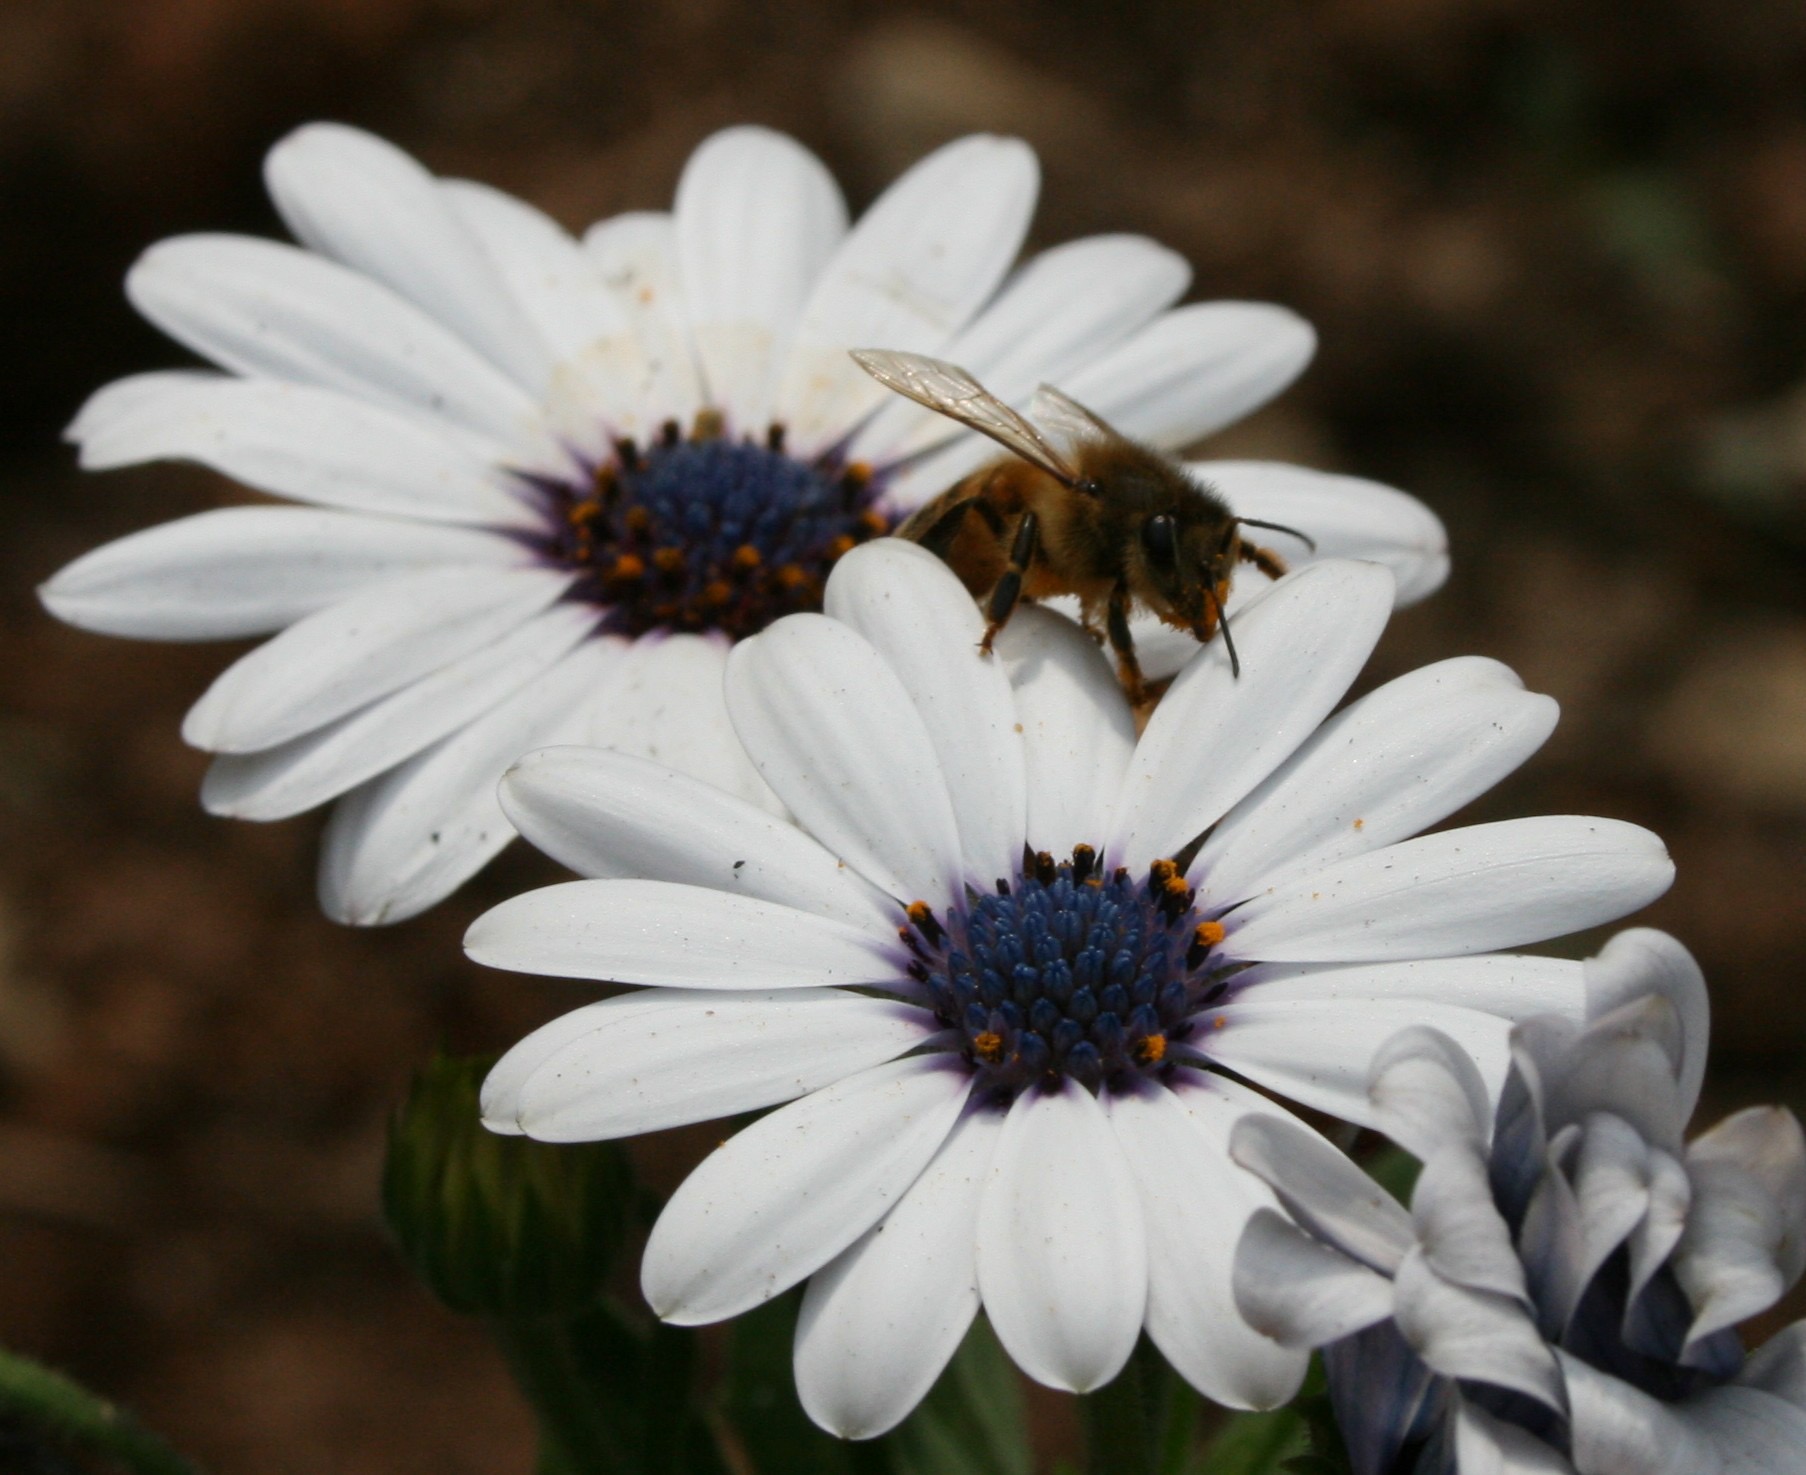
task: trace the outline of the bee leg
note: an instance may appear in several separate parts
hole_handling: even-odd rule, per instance
[[[1024,576],[1038,549],[1038,519],[1033,511],[1025,511],[1020,518],[1010,552],[1008,566],[993,590],[987,605],[987,627],[979,649],[987,654],[991,652],[995,636],[1008,621],[1020,597]]]
[[[1287,565],[1278,556],[1268,550],[1243,541],[1239,549],[1240,559],[1253,565],[1269,578],[1277,580],[1287,573]]]
[[[1141,670],[1134,649],[1128,618],[1129,595],[1126,585],[1120,583],[1112,590],[1108,605],[1106,629],[1111,646],[1117,657],[1119,679],[1132,706],[1139,707],[1147,700]]]
[[[926,550],[945,560],[954,541],[964,525],[967,514],[978,499],[973,497],[955,503],[939,516],[915,541]]]

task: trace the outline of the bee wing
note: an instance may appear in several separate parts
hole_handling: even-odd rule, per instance
[[[855,349],[850,354],[863,369],[887,387],[994,440],[1068,485],[1079,475],[1067,456],[1047,440],[1031,422],[987,391],[971,374],[955,365],[923,355],[897,351]]]
[[[1099,441],[1119,441],[1122,434],[1093,412],[1053,386],[1043,383],[1037,389],[1031,405],[1031,412],[1036,422],[1074,446]]]

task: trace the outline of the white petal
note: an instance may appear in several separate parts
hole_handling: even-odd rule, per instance
[[[519,481],[502,468],[503,451],[417,415],[307,385],[213,375],[159,373],[113,382],[91,397],[69,434],[81,443],[81,465],[94,471],[162,459],[187,459],[207,465],[253,488],[289,499],[366,513],[539,531],[546,519]]]
[[[485,253],[450,208],[430,174],[402,150],[366,132],[335,123],[312,123],[293,131],[270,151],[265,163],[265,181],[278,211],[299,242],[382,283],[449,327],[534,394],[543,391],[549,366],[545,346],[518,311]]]
[[[619,641],[592,638],[516,694],[467,726],[337,802],[323,837],[319,875],[320,902],[329,917],[355,925],[378,925],[411,917],[449,894],[514,838],[495,794],[498,779],[515,756],[536,747],[569,739],[569,724],[619,659]]]
[[[1385,1277],[1298,1230],[1276,1211],[1263,1209],[1254,1213],[1236,1247],[1234,1287],[1238,1312],[1258,1332],[1285,1347],[1307,1350],[1338,1341],[1388,1317],[1392,1309],[1391,1283]]]
[[[1555,1451],[1519,1427],[1496,1419],[1469,1403],[1463,1402],[1457,1410],[1455,1445],[1457,1467],[1462,1475],[1575,1475],[1574,1468]]]
[[[1153,714],[1134,753],[1111,825],[1112,859],[1139,875],[1156,858],[1172,856],[1221,817],[1301,745],[1345,692],[1379,637],[1391,607],[1391,578],[1375,565],[1326,562],[1289,577],[1241,615],[1233,628],[1243,670],[1234,677],[1221,640],[1203,649],[1175,681]]]
[[[656,1017],[668,1010],[672,1000],[690,997],[685,991],[660,989],[629,989],[620,994],[581,1006],[537,1028],[505,1052],[487,1074],[480,1091],[480,1109],[484,1127],[501,1135],[523,1135],[519,1119],[521,1091],[546,1061],[568,1045],[605,1026],[622,1023],[642,1015]]]
[[[788,1289],[848,1247],[894,1206],[928,1164],[954,1127],[969,1091],[969,1075],[945,1056],[917,1056],[869,1070],[769,1114],[713,1152],[673,1194],[653,1229],[642,1264],[641,1289],[657,1315],[683,1326],[706,1323],[737,1315]]]
[[[1488,659],[1469,657],[1440,662],[1388,683],[1332,717],[1281,767],[1225,817],[1202,848],[1196,866],[1200,896],[1213,906],[1227,906],[1278,880],[1415,836],[1488,790],[1540,747],[1554,727],[1558,708],[1552,699],[1526,692],[1510,669]]]
[[[1464,1288],[1443,1279],[1430,1266],[1421,1251],[1415,1248],[1407,1253],[1394,1279],[1395,1317],[1402,1335],[1433,1370],[1451,1378],[1471,1378],[1524,1394],[1560,1412],[1564,1406],[1562,1382],[1554,1357],[1525,1310],[1510,1297]]]
[[[1093,1096],[1066,1077],[1057,1090],[1026,1090],[1011,1106],[979,1212],[978,1277],[989,1320],[1006,1350],[1029,1376],[1052,1387],[1085,1393],[1113,1379],[1127,1361],[1141,1329],[1147,1298],[1147,1240],[1138,1193],[1104,1113]]]
[[[1775,1203],[1780,1216],[1781,1241],[1777,1248],[1777,1264],[1790,1287],[1802,1272],[1802,1258],[1806,1256],[1806,1138],[1794,1113],[1783,1106],[1746,1108],[1729,1116],[1692,1141],[1686,1152],[1688,1166],[1709,1162],[1730,1162],[1755,1177]]]
[[[1726,1469],[1706,1433],[1682,1412],[1567,1354],[1559,1354],[1568,1392],[1575,1468],[1587,1475],[1718,1475]],[[1749,1469],[1746,1475],[1758,1475],[1757,1469]]]
[[[527,464],[559,465],[561,453],[547,441],[541,415],[527,392],[443,326],[371,279],[308,252],[273,242],[223,235],[194,235],[165,240],[143,254],[127,276],[127,294],[141,313],[171,336],[212,361],[249,377],[276,379],[337,390],[406,411],[423,412],[501,444]]]
[[[1063,379],[1058,386],[1131,438],[1165,449],[1179,449],[1234,422],[1282,391],[1304,369],[1316,351],[1316,334],[1309,324],[1288,309],[1264,303],[1223,301],[1187,305],[1162,315],[1128,341]]]
[[[1487,954],[1469,957],[1417,959],[1378,964],[1260,964],[1236,976],[1241,994],[1250,995],[1257,989],[1260,1000],[1350,1000],[1419,999],[1471,1009],[1516,1021],[1552,1012],[1577,1020],[1585,1009],[1582,966],[1578,961],[1519,954]]]
[[[1709,1011],[1706,987],[1700,967],[1684,946],[1670,935],[1646,927],[1621,931],[1584,964],[1588,1019],[1597,1019],[1644,995],[1658,994],[1672,1004],[1680,1031],[1677,1107],[1682,1123],[1694,1113],[1703,1080],[1709,1045]]]
[[[558,359],[567,363],[628,332],[626,315],[594,263],[564,229],[536,207],[482,183],[464,180],[439,180],[438,188],[454,214],[483,250],[519,308]]]
[[[898,923],[895,905],[864,884],[834,856],[792,824],[720,789],[647,760],[589,746],[538,750],[522,758],[502,780],[501,801],[510,820],[528,841],[580,875],[598,879],[642,878],[717,889],[779,903],[891,936]]]
[[[1425,1026],[1412,1025],[1390,1038],[1375,1055],[1369,1067],[1369,1096],[1377,1128],[1424,1163],[1450,1146],[1465,1145],[1479,1155],[1490,1135],[1492,1112],[1485,1085],[1468,1054],[1447,1036]]]
[[[202,790],[202,804],[212,813],[250,820],[277,820],[315,807],[401,762],[483,714],[563,658],[595,626],[595,611],[578,604],[561,604],[524,623],[495,642],[457,660],[385,698],[314,731],[258,753],[222,755],[210,766]]]
[[[684,304],[712,403],[730,412],[732,427],[744,433],[764,424],[775,383],[777,364],[812,287],[846,231],[846,207],[832,176],[813,154],[785,135],[760,127],[742,126],[715,133],[690,156],[680,180],[675,202],[676,244]]]
[[[1673,866],[1658,836],[1620,821],[1573,816],[1549,816],[1478,825],[1425,836],[1329,866],[1266,891],[1226,918],[1225,957],[1298,961],[1359,961],[1483,952],[1557,936],[1611,920],[1660,896],[1672,882]]]
[[[1308,1358],[1283,1348],[1245,1323],[1236,1308],[1233,1272],[1237,1241],[1251,1216],[1274,1201],[1266,1186],[1229,1160],[1227,1130],[1242,1113],[1239,1105],[1202,1087],[1182,1098],[1162,1087],[1151,1086],[1102,1098],[1123,1157],[1139,1188],[1147,1240],[1148,1272],[1147,1331],[1178,1373],[1210,1399],[1234,1408],[1272,1408],[1286,1402],[1298,1391]]]
[[[1502,1201],[1510,1191],[1519,1204],[1523,1217],[1517,1232],[1517,1244],[1540,1328],[1550,1337],[1558,1337],[1570,1322],[1586,1284],[1581,1280],[1585,1258],[1584,1238],[1580,1224],[1580,1210],[1569,1181],[1558,1166],[1566,1136],[1578,1131],[1576,1127],[1558,1135],[1556,1146],[1547,1146],[1526,1136],[1520,1138],[1516,1155],[1507,1150],[1493,1159],[1507,1171],[1532,1178],[1527,1196],[1520,1186],[1495,1186],[1495,1195]]]
[[[1580,1277],[1587,1281],[1643,1220],[1649,1206],[1650,1149],[1638,1133],[1624,1120],[1605,1113],[1596,1113],[1588,1117],[1569,1173],[1580,1213],[1584,1256]]]
[[[246,507],[213,510],[150,528],[95,549],[58,572],[38,593],[55,616],[87,630],[146,639],[195,640],[234,638],[277,630],[401,575],[451,564],[465,582],[480,582],[528,559],[517,544],[474,530],[430,527],[298,508]]]
[[[174,369],[139,373],[109,382],[89,395],[63,433],[63,440],[81,447],[91,438],[103,434],[114,421],[129,421],[188,387],[223,382],[229,377],[208,370],[192,369]],[[83,467],[89,467],[84,455]]]
[[[886,1217],[810,1279],[800,1310],[795,1342],[795,1375],[800,1402],[816,1424],[843,1438],[866,1439],[889,1431],[918,1404],[956,1351],[980,1304],[975,1267],[978,1208],[1003,1122],[1001,1113],[979,1108],[966,1114],[930,1163]]]
[[[273,746],[320,727],[497,640],[552,603],[571,582],[571,575],[547,569],[483,569],[446,567],[399,575],[306,617],[230,666],[189,711],[181,731],[190,745],[215,752],[252,752]]]
[[[579,740],[653,761],[776,811],[779,807],[752,765],[729,720],[722,687],[728,647],[720,636],[654,631],[635,641],[604,694],[599,694]]]
[[[1294,528],[1310,536],[1317,546],[1314,553],[1298,540],[1267,529],[1251,528],[1247,536],[1294,564],[1313,558],[1344,557],[1382,563],[1394,573],[1398,605],[1412,604],[1438,589],[1446,578],[1449,565],[1446,532],[1437,516],[1415,497],[1373,481],[1272,462],[1230,461],[1195,461],[1187,464],[1188,472],[1217,491],[1238,515]]]
[[[1136,739],[1134,717],[1111,666],[1095,641],[1071,620],[1042,608],[1020,607],[997,637],[995,649],[1010,677],[1018,721],[1022,727],[1027,801],[1026,834],[1030,847],[1064,857],[1080,842],[1100,849]]]
[[[572,1142],[612,1139],[725,1117],[788,1101],[890,1060],[921,1043],[935,1029],[931,1016],[909,1005],[830,990],[800,989],[775,992],[658,990],[664,1007],[596,1021],[592,1029],[546,1056],[520,1088],[516,1121],[525,1134],[543,1141]]]
[[[1652,1277],[1667,1261],[1683,1233],[1691,1201],[1691,1184],[1683,1166],[1665,1151],[1651,1150],[1649,1157],[1648,1207],[1644,1217],[1633,1233],[1630,1243],[1630,1285],[1626,1303],[1635,1303]]]
[[[907,960],[896,940],[783,905],[706,888],[643,880],[585,880],[549,886],[509,899],[477,919],[466,934],[465,949],[477,962],[514,971],[618,982],[705,989],[756,989],[878,984],[897,981]]]
[[[1038,170],[1032,151],[1019,141],[977,134],[948,144],[907,170],[864,214],[827,264],[799,322],[780,385],[775,412],[798,449],[809,454],[843,437],[887,391],[850,361],[847,350],[864,346],[932,353],[942,347],[992,293],[1017,252],[1028,225],[1038,187]]]
[[[1064,243],[1030,258],[980,315],[937,352],[939,356],[965,369],[1005,403],[1023,404],[1041,381],[1061,377],[1128,336],[1183,294],[1192,273],[1183,257],[1149,238],[1129,235],[1101,235]],[[882,463],[917,454],[960,433],[956,423],[899,397],[887,404],[863,428],[850,448],[853,457]]]
[[[1678,1154],[1684,1125],[1677,1104],[1677,1069],[1681,1043],[1678,1018],[1666,998],[1648,994],[1590,1023],[1554,1058],[1534,1041],[1551,1033],[1548,1022],[1531,1021],[1524,1032],[1545,1064],[1540,1067],[1546,1117],[1552,1128],[1586,1121],[1593,1113],[1610,1112],[1622,1118],[1651,1143]]]
[[[1706,1391],[1682,1405],[1687,1423],[1711,1440],[1725,1475],[1771,1475],[1796,1468],[1806,1444],[1806,1410],[1758,1389],[1740,1386],[1726,1386]]]
[[[1269,1001],[1257,995],[1212,1009],[1201,1018],[1206,1027],[1188,1043],[1206,1056],[1276,1094],[1360,1125],[1377,1126],[1367,1091],[1370,1063],[1394,1033],[1410,1024],[1427,1024],[1449,1035],[1473,1057],[1493,1099],[1506,1070],[1509,1022],[1474,1010],[1416,1000],[1393,1000],[1362,1002]]]
[[[821,615],[792,616],[733,648],[727,664],[726,698],[733,724],[760,773],[808,831],[866,878],[903,903],[925,900],[938,907],[961,895],[956,886],[963,873],[956,821],[932,740],[900,681],[870,644],[850,628]]]
[[[1509,1227],[1494,1204],[1485,1155],[1477,1142],[1456,1140],[1427,1158],[1412,1192],[1412,1213],[1421,1252],[1430,1269],[1443,1279],[1460,1287],[1529,1302],[1524,1273]]]
[[[1691,1160],[1687,1164],[1693,1191],[1685,1231],[1670,1263],[1696,1314],[1688,1334],[1688,1344],[1761,1313],[1778,1300],[1787,1287],[1778,1262],[1784,1230],[1779,1206],[1754,1174],[1727,1160]]]
[[[685,427],[703,403],[703,389],[690,338],[679,283],[674,222],[669,215],[652,212],[620,214],[589,229],[581,247],[622,309],[635,347],[641,398],[617,421],[618,432],[648,434],[669,418]]]
[[[846,624],[870,642],[900,682],[927,729],[953,808],[968,880],[983,891],[1019,872],[1026,827],[1026,783],[1022,740],[1008,677],[1001,661],[978,650],[985,623],[969,593],[941,560],[913,544],[887,537],[850,552],[838,562],[827,584],[823,613]]]
[[[1295,1221],[1316,1238],[1350,1259],[1387,1274],[1394,1270],[1414,1238],[1410,1216],[1389,1193],[1318,1133],[1289,1118],[1253,1112],[1234,1126],[1229,1142],[1232,1159],[1267,1184]]]
[[[484,184],[448,179],[439,186],[459,219],[481,244],[514,298],[555,356],[547,393],[546,415],[552,430],[565,444],[594,461],[609,456],[615,437],[649,435],[668,417],[684,413],[694,405],[694,374],[686,371],[689,396],[666,406],[658,402],[670,370],[649,357],[630,321],[634,309],[604,279],[605,262],[583,247],[544,213]]]

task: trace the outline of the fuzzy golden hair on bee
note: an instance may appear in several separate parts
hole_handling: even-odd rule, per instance
[[[896,531],[942,558],[984,607],[987,623],[981,646],[986,653],[1020,601],[1076,596],[1086,626],[1109,641],[1128,698],[1138,706],[1147,699],[1128,621],[1139,608],[1206,643],[1221,631],[1234,675],[1241,670],[1225,611],[1236,567],[1247,562],[1274,579],[1286,572],[1280,557],[1242,538],[1242,527],[1267,528],[1313,542],[1294,529],[1237,516],[1215,491],[1191,478],[1178,462],[1121,434],[1105,420],[1052,386],[1042,385],[1025,416],[990,393],[972,374],[952,364],[923,355],[885,350],[853,350],[852,357],[885,386],[997,442],[1009,455],[966,476],[916,510]]]

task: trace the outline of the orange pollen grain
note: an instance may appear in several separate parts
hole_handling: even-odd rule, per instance
[[[912,923],[919,927],[932,916],[932,910],[926,902],[918,900],[910,904],[906,909],[906,914]]]
[[[632,581],[642,578],[646,572],[644,561],[634,554],[623,554],[616,559],[608,571],[608,577],[613,580]]]
[[[1167,1049],[1167,1039],[1164,1033],[1157,1033],[1146,1036],[1136,1044],[1135,1051],[1137,1057],[1142,1063],[1151,1065],[1160,1063],[1164,1059]]]
[[[571,507],[567,515],[568,522],[575,527],[580,528],[600,515],[602,511],[601,502],[594,500],[577,503]]]
[[[654,551],[652,558],[654,565],[664,573],[673,573],[680,571],[684,567],[685,557],[683,550],[677,547],[663,547]]]
[[[1168,895],[1183,896],[1188,895],[1190,890],[1182,874],[1174,874],[1163,879],[1162,888]]]
[[[749,571],[758,567],[762,561],[762,556],[758,548],[750,544],[743,544],[731,555],[731,563],[737,569]]]
[[[833,539],[829,544],[827,550],[827,556],[831,561],[843,556],[855,546],[855,541],[850,535],[842,534]]]
[[[859,520],[862,527],[874,536],[880,536],[889,532],[889,521],[884,515],[873,509],[867,509],[861,516]]]
[[[992,1031],[984,1031],[975,1037],[973,1043],[976,1055],[987,1063],[995,1064],[1002,1058],[1003,1040],[1001,1035]]]
[[[717,607],[727,604],[733,598],[733,587],[727,580],[718,579],[712,581],[704,587],[701,595],[702,601],[706,606]]]
[[[637,505],[629,508],[623,517],[623,522],[629,531],[643,534],[651,527],[651,514],[645,507]]]
[[[1197,943],[1206,948],[1214,947],[1224,939],[1226,933],[1221,923],[1214,921],[1201,922],[1195,929],[1194,936]]]
[[[787,590],[793,591],[807,585],[810,581],[810,575],[797,564],[786,564],[779,568],[776,575],[778,583]]]

